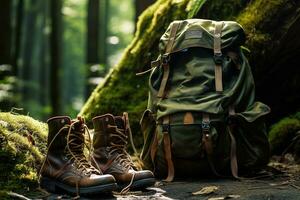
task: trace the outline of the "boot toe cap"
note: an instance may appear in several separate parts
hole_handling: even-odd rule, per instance
[[[86,177],[81,179],[80,181],[80,185],[83,187],[88,187],[92,186],[105,185],[112,184],[116,183],[116,182],[115,178],[111,175],[108,174],[104,175],[99,175],[93,174],[89,177]]]

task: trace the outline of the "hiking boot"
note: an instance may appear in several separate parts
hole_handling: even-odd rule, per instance
[[[151,171],[147,170],[138,171],[134,165],[129,154],[127,153],[126,148],[128,137],[132,137],[129,125],[128,117],[127,113],[124,113],[123,116],[114,116],[110,114],[107,114],[93,118],[94,129],[95,131],[93,139],[94,150],[93,157],[94,159],[92,163],[97,169],[102,170],[104,174],[112,174],[115,178],[118,184],[118,188],[123,190],[120,192],[125,192],[131,189],[141,189],[153,185],[155,181],[153,173]]]
[[[87,195],[112,191],[112,190],[116,189],[116,183],[114,177],[111,175],[103,175],[102,172],[93,167],[87,160],[84,154],[85,138],[85,126],[83,121],[80,117],[78,120],[72,121],[69,117],[63,116],[51,118],[47,121],[49,129],[47,149],[48,148],[46,157],[40,172],[41,177],[40,182],[41,187],[53,193],[58,193],[62,192],[79,195]]]

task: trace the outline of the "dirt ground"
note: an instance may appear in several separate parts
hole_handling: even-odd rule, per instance
[[[111,200],[139,199],[151,200],[155,199],[168,200],[178,199],[201,200],[221,200],[226,199],[249,200],[300,200],[300,164],[282,163],[272,161],[269,165],[267,172],[263,174],[260,178],[239,180],[223,179],[185,180],[177,180],[171,183],[168,183],[157,181],[154,187],[147,188],[143,191],[136,191],[130,192],[126,195],[122,195],[115,193],[107,195],[96,196],[91,198],[82,197],[79,199],[88,200],[102,199]],[[50,196],[35,198],[33,199],[44,199],[48,200],[61,199],[71,199],[71,196],[52,194]]]

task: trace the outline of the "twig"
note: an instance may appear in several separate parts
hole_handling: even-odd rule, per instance
[[[299,190],[300,190],[300,187],[294,184],[290,184],[291,186]]]
[[[16,197],[23,200],[32,200],[22,195],[12,192],[8,192],[7,194],[12,197]]]

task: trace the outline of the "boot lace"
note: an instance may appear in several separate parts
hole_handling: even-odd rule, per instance
[[[84,173],[86,175],[91,175],[92,173],[97,174],[99,174],[99,171],[95,169],[87,159],[84,153],[84,147],[86,146],[89,152],[89,157],[91,157],[92,145],[90,133],[87,126],[85,124],[83,118],[79,117],[78,116],[77,120],[72,121],[71,125],[68,128],[67,141],[67,145],[66,147],[67,151],[66,153],[70,160],[73,160],[76,165],[77,169]],[[85,131],[88,133],[89,147],[85,141],[84,135]]]
[[[128,170],[135,166],[134,165],[132,160],[126,150],[128,135],[127,137],[124,133],[124,129],[121,129],[116,126],[112,125],[108,125],[108,128],[114,128],[116,132],[117,133],[114,133],[110,134],[110,137],[113,138],[111,142],[110,143],[110,153],[112,154],[117,153],[117,155],[115,158],[115,160],[127,170]]]
[[[131,157],[126,150],[126,147],[128,143],[128,137],[129,135],[130,142],[136,156],[137,152],[133,142],[131,129],[128,117],[128,114],[125,112],[123,115],[125,123],[125,125],[124,129],[118,127],[114,125],[108,125],[108,128],[114,128],[116,133],[109,134],[111,135],[109,136],[113,138],[110,143],[111,147],[110,148],[110,153],[112,154],[117,153],[117,155],[114,159],[127,170],[133,169],[132,170],[132,175],[130,183],[124,188],[122,189],[120,193],[122,194],[126,194],[130,189],[130,188],[133,183],[135,175],[135,166],[131,158]],[[129,133],[127,137],[126,133]]]

